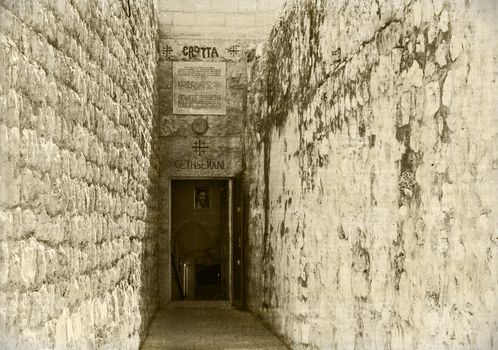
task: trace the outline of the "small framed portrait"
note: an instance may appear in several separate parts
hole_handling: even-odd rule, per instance
[[[210,198],[211,200],[210,186],[195,186],[194,191],[194,208],[197,209],[209,209],[210,207]]]

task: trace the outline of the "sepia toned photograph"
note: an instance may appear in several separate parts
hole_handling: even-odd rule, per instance
[[[0,350],[285,350],[498,350],[498,0],[0,0]]]

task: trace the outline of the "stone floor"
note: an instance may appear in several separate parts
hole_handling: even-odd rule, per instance
[[[166,309],[159,311],[150,328],[148,337],[141,350],[173,349],[178,350],[185,349],[207,349],[211,350],[248,349],[283,350],[288,349],[282,342],[249,313],[233,309],[225,302],[214,301],[210,302],[183,301],[171,303]]]

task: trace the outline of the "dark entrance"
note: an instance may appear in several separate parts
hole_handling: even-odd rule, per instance
[[[228,208],[228,180],[171,180],[171,219],[172,285],[172,300],[186,299],[209,300],[228,300],[229,251]]]

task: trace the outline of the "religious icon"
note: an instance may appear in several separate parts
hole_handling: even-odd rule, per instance
[[[195,209],[209,209],[210,207],[210,186],[195,186],[194,198],[195,202],[194,205]]]

